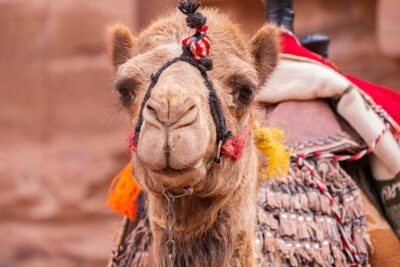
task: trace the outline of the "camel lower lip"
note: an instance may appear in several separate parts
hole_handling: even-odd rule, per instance
[[[181,174],[189,172],[189,171],[193,169],[190,167],[191,168],[179,169],[175,169],[171,167],[167,167],[159,171],[156,171],[165,175],[172,175]]]
[[[169,176],[183,175],[191,172],[196,170],[197,169],[202,166],[203,161],[201,159],[197,161],[192,165],[186,168],[178,169],[173,168],[169,166],[161,170],[158,170],[157,172],[164,175]]]

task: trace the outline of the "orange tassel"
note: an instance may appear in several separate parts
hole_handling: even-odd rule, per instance
[[[112,181],[110,188],[107,202],[113,211],[122,215],[127,216],[131,220],[135,220],[137,212],[138,206],[137,199],[141,190],[139,186],[134,178],[132,174],[132,167],[130,163],[124,167],[124,168]]]

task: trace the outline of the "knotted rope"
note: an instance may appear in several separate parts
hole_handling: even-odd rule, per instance
[[[200,1],[194,1],[190,0],[188,1],[182,1],[178,3],[178,7],[181,12],[187,16],[186,19],[187,26],[190,28],[195,29],[195,33],[192,35],[182,40],[182,47],[185,54],[192,57],[195,60],[204,66],[207,70],[211,70],[213,66],[212,60],[209,57],[211,41],[207,34],[208,26],[206,26],[207,19],[202,13],[197,11],[200,5]]]

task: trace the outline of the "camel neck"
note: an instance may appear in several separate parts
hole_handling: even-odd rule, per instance
[[[173,235],[177,253],[176,262],[185,263],[180,266],[249,266],[240,264],[232,264],[236,259],[234,252],[240,244],[246,244],[246,248],[251,248],[252,236],[255,225],[255,198],[257,174],[257,155],[250,147],[238,166],[227,166],[231,171],[222,170],[221,174],[224,174],[229,177],[218,177],[225,181],[224,186],[228,186],[212,196],[204,197],[196,196],[196,190],[194,195],[186,196],[175,200],[173,207],[176,219]],[[149,217],[154,238],[156,252],[158,256],[158,261],[162,261],[166,257],[164,249],[168,236],[166,229],[167,200],[163,197],[149,195]],[[208,265],[211,261],[213,265]]]

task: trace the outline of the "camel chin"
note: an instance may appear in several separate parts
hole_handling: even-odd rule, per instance
[[[156,171],[148,171],[148,175],[147,179],[151,179],[155,183],[159,184],[164,187],[177,192],[183,188],[189,186],[194,187],[200,183],[206,178],[207,169],[202,159],[200,159],[194,166],[184,169],[179,170],[168,168],[162,170]]]

